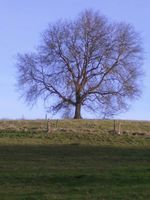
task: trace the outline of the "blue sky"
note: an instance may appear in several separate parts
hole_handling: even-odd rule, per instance
[[[82,10],[91,8],[95,10],[98,10],[110,20],[114,21],[131,23],[135,27],[136,31],[140,33],[142,38],[145,58],[143,67],[145,74],[143,82],[143,93],[141,97],[138,101],[131,102],[131,110],[116,117],[118,118],[125,119],[150,120],[150,65],[150,26],[149,22],[150,18],[150,0],[54,0],[0,0],[0,95],[0,118],[15,119],[24,117],[27,118],[45,118],[45,109],[42,101],[40,101],[32,108],[28,106],[23,100],[19,98],[19,94],[16,89],[16,71],[15,66],[17,53],[23,53],[33,51],[40,41],[40,35],[47,27],[48,23],[54,22],[61,18],[66,19],[71,19],[77,16]],[[52,117],[50,113],[48,117]]]

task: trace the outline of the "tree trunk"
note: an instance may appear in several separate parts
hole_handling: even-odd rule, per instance
[[[81,103],[77,103],[75,107],[75,112],[74,119],[81,119],[82,118],[81,115]]]

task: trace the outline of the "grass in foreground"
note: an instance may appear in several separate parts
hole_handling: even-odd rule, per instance
[[[141,200],[150,199],[150,148],[142,146],[131,147],[128,146],[120,147],[85,145],[36,145],[4,145],[0,144],[0,200],[51,200],[55,199],[60,200],[106,200],[134,200],[132,199]]]

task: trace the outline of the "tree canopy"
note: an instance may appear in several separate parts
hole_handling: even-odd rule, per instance
[[[18,85],[27,102],[31,103],[35,103],[37,99],[42,98],[46,101],[50,111],[57,112],[62,110],[69,111],[69,113],[74,112],[74,118],[78,119],[81,118],[81,110],[87,109],[107,116],[114,114],[127,109],[129,100],[136,98],[140,93],[140,83],[142,59],[142,53],[141,42],[138,34],[134,29],[132,25],[124,23],[112,23],[105,17],[91,10],[87,10],[79,14],[80,15],[74,20],[58,21],[54,24],[50,24],[46,30],[42,33],[42,40],[35,53],[20,54],[17,59]]]

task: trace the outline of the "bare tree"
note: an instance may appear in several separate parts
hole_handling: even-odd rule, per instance
[[[40,97],[44,98],[45,101],[49,102],[49,108],[56,112],[62,109],[74,109],[74,118],[78,119],[81,118],[81,108],[84,109],[88,108],[93,111],[98,111],[106,116],[109,115],[114,114],[127,108],[128,100],[134,99],[136,97],[140,94],[140,82],[142,58],[142,49],[140,43],[139,36],[131,25],[123,23],[109,23],[107,19],[98,13],[90,10],[86,10],[78,16],[77,20],[71,21],[59,21],[54,24],[50,25],[42,35],[42,39],[41,43],[38,47],[36,53],[19,55],[17,60],[18,80],[18,85],[27,102],[33,103]]]

